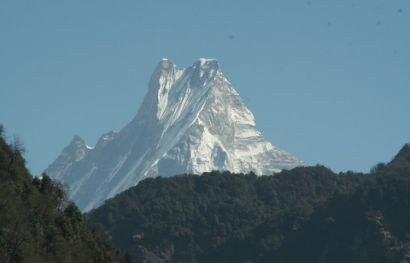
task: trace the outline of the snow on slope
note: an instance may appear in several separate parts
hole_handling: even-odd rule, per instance
[[[259,175],[268,175],[283,169],[288,169],[304,164],[286,151],[277,148],[264,139],[262,135],[256,128],[253,114],[247,109],[239,95],[224,76],[216,59],[200,59],[186,69],[179,68],[167,59],[162,59],[151,77],[148,90],[141,107],[133,120],[118,132],[110,132],[102,136],[94,148],[89,147],[77,135],[57,159],[45,170],[49,175],[69,185],[71,197],[83,211],[87,211],[99,205],[108,198],[133,186],[146,177],[169,176],[186,173],[200,174],[207,171],[218,170],[247,173],[251,171]]]

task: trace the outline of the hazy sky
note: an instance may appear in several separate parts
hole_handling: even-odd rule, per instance
[[[166,57],[181,67],[187,67],[200,57],[218,58],[223,71],[256,117],[257,126],[274,145],[285,149],[310,164],[321,163],[337,171],[346,170],[367,171],[377,162],[390,160],[403,144],[410,141],[410,0],[315,0],[295,1],[242,0],[106,1],[101,0],[33,1],[0,0],[0,122],[5,126],[8,136],[17,135],[25,142],[28,165],[34,174],[38,174],[50,164],[76,133],[92,146],[103,132],[121,129],[136,113],[145,94],[150,75],[161,58]]]

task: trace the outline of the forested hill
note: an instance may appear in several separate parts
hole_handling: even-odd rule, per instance
[[[190,175],[167,178],[146,179],[134,187],[111,199],[88,215],[89,220],[103,224],[111,235],[113,242],[120,247],[133,253],[138,262],[249,262],[376,262],[409,262],[410,249],[410,148],[407,144],[389,164],[377,164],[370,174],[348,173],[336,174],[322,166],[296,168],[273,176],[261,176],[213,172],[198,176]]]
[[[101,229],[96,227],[91,230],[86,228],[83,216],[76,206],[66,200],[64,192],[59,185],[52,181],[46,176],[41,179],[33,178],[25,167],[25,162],[21,155],[21,149],[20,144],[16,142],[9,145],[3,138],[3,130],[0,125],[0,262],[11,263],[17,263],[21,262],[28,263],[55,263],[59,262],[74,263],[105,263],[124,262],[117,250],[111,247]]]

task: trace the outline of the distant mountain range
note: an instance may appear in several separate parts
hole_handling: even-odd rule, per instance
[[[50,177],[66,183],[70,187],[69,195],[83,211],[87,211],[101,204],[105,200],[135,185],[141,180],[148,177],[169,176],[188,173],[199,174],[216,170],[237,173],[247,173],[252,172],[258,175],[266,175],[303,165],[302,161],[285,151],[277,148],[263,138],[262,134],[256,128],[253,114],[244,104],[238,93],[224,75],[217,61],[213,59],[200,59],[186,69],[179,68],[167,59],[162,59],[150,79],[148,90],[141,107],[133,120],[118,132],[112,131],[101,136],[95,147],[89,147],[79,136],[75,136],[71,142],[45,171]]]

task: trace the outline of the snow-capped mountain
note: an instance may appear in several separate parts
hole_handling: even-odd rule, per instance
[[[105,200],[134,185],[146,177],[169,176],[186,173],[200,174],[207,171],[218,170],[247,173],[251,171],[259,175],[272,173],[304,164],[286,151],[277,148],[263,138],[262,134],[256,129],[254,116],[245,105],[237,92],[223,74],[217,61],[213,59],[200,59],[186,69],[179,68],[167,59],[162,59],[150,79],[148,91],[140,108],[134,119],[118,132],[111,132],[103,134],[94,148],[87,146],[80,137],[75,136],[70,144],[64,149],[59,157],[46,169],[46,173],[68,185],[70,189],[69,195],[83,211],[87,211],[99,205]]]

